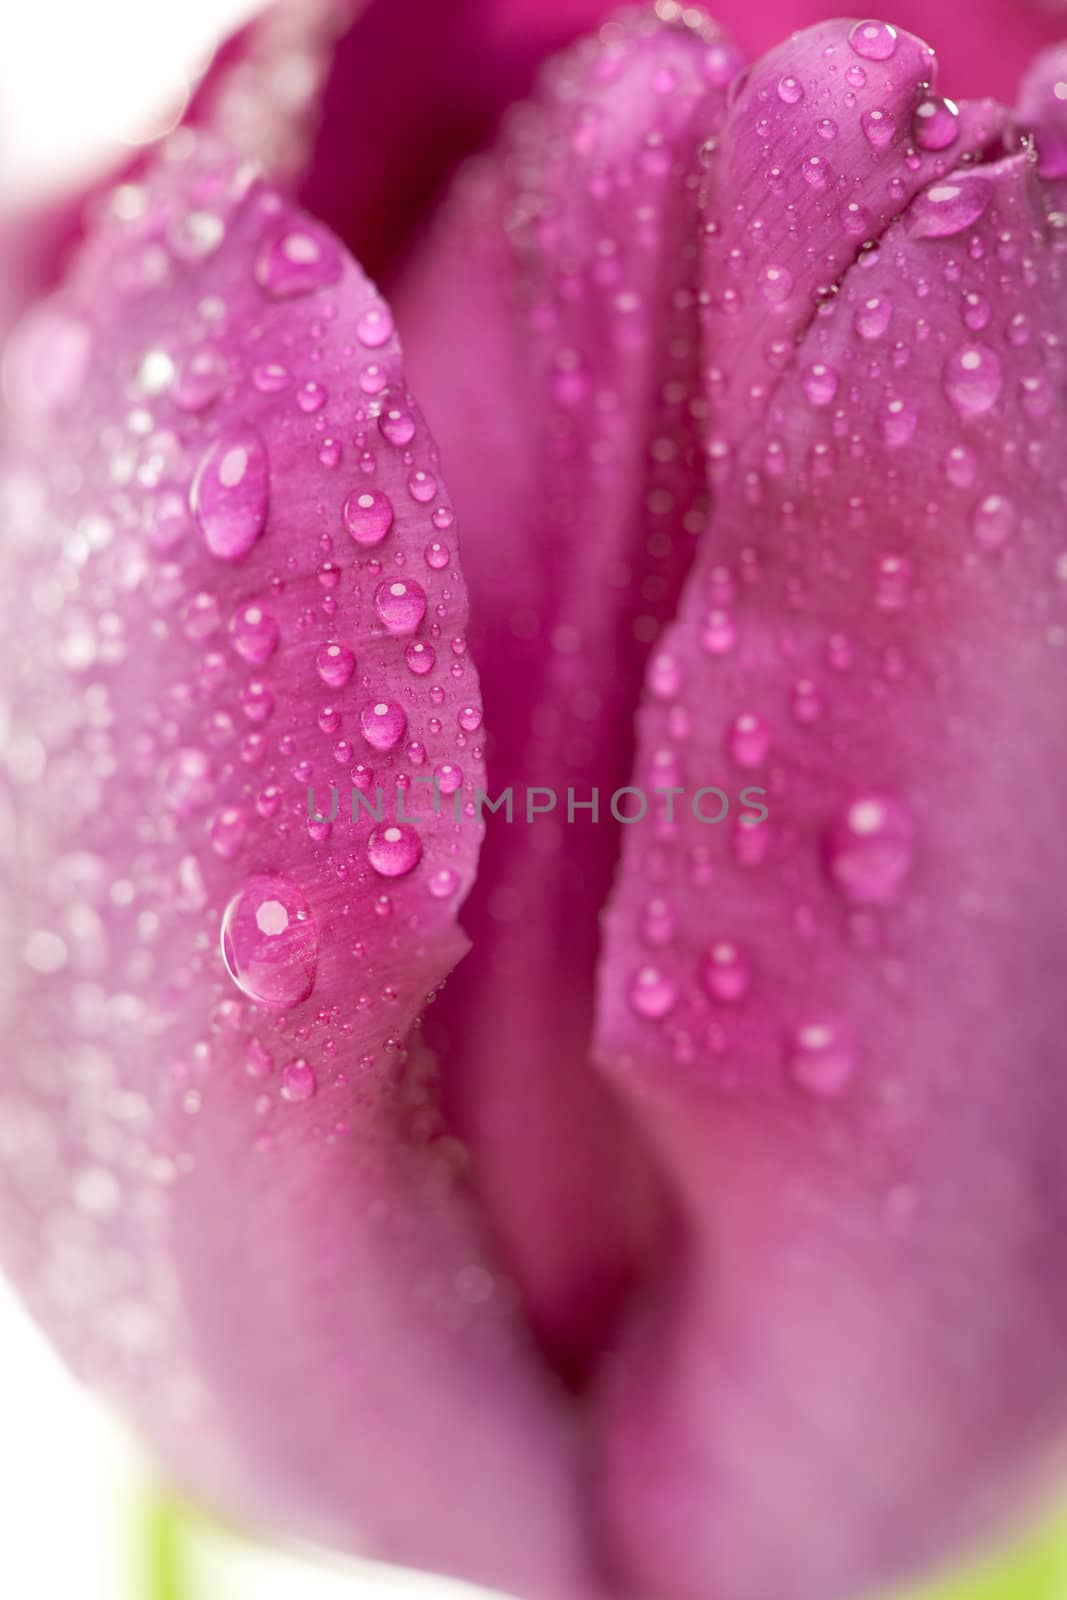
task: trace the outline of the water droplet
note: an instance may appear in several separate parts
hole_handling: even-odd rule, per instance
[[[375,594],[374,605],[378,616],[390,633],[401,634],[413,632],[420,624],[426,612],[426,596],[420,585],[409,579],[398,579],[380,584]]]
[[[1014,506],[1006,497],[998,494],[991,494],[982,499],[974,508],[971,521],[972,531],[975,541],[985,549],[996,549],[1003,545],[1011,536],[1014,530],[1016,518]]]
[[[396,747],[404,736],[407,724],[405,713],[398,704],[382,701],[369,702],[360,709],[360,723],[362,734],[367,743],[379,751],[387,751]]]
[[[739,1002],[746,996],[751,986],[752,974],[752,964],[747,954],[732,941],[722,940],[715,942],[708,951],[703,966],[703,981],[708,994],[717,1001],[730,1004]]]
[[[298,1057],[284,1065],[280,1073],[281,1097],[289,1103],[303,1103],[315,1096],[318,1086],[316,1074],[304,1058]]]
[[[666,1016],[677,1002],[677,990],[675,984],[658,968],[648,965],[640,968],[635,974],[631,984],[629,994],[631,1006],[637,1015],[647,1020],[659,1020]]]
[[[317,932],[307,901],[297,885],[285,877],[264,874],[250,877],[229,903],[222,919],[221,946],[226,967],[238,988],[252,1001],[282,1010],[298,1004],[311,994],[315,980],[318,950]]]
[[[863,59],[871,61],[886,61],[896,52],[898,38],[897,30],[887,23],[876,20],[865,20],[856,24],[849,35],[849,43],[853,51]]]
[[[1003,381],[1000,359],[989,346],[974,344],[961,347],[948,356],[944,370],[944,386],[950,399],[960,414],[969,417],[981,415],[991,410],[999,398]]]
[[[379,348],[391,339],[394,329],[394,322],[388,307],[382,302],[375,302],[362,313],[356,324],[357,337],[366,348]]]
[[[788,105],[796,105],[803,99],[804,93],[803,85],[794,75],[788,74],[778,80],[777,91],[779,99]]]
[[[415,422],[411,413],[399,406],[390,406],[379,416],[379,429],[385,439],[396,447],[407,446],[415,436]]]
[[[815,363],[805,369],[801,381],[805,396],[812,405],[822,407],[831,404],[836,396],[839,384],[839,378],[836,370],[822,363]]]
[[[965,445],[957,445],[950,448],[944,457],[944,470],[946,478],[955,488],[966,488],[972,486],[977,475],[977,459],[973,451]]]
[[[367,852],[369,863],[375,871],[386,877],[398,877],[410,873],[419,862],[422,852],[422,845],[418,834],[413,827],[397,823],[391,823],[373,830],[368,841]]]
[[[891,448],[900,448],[910,442],[916,430],[918,419],[918,411],[914,405],[898,397],[894,397],[887,401],[880,423],[880,431],[887,446]]]
[[[790,1080],[805,1092],[821,1098],[834,1098],[846,1088],[855,1071],[855,1054],[848,1031],[841,1023],[831,1020],[808,1021],[795,1029],[787,1043],[786,1054],[786,1073]]]
[[[730,726],[727,736],[727,747],[730,757],[735,764],[744,769],[758,768],[766,759],[771,745],[771,731],[765,720],[754,713],[745,712],[738,715]]]
[[[431,646],[421,641],[409,643],[405,651],[405,661],[410,671],[416,675],[423,676],[431,671],[435,663],[435,652]]]
[[[875,149],[882,149],[892,142],[896,132],[896,124],[891,114],[883,108],[873,108],[864,112],[861,117],[861,125],[868,141]]]
[[[813,155],[805,161],[801,170],[805,180],[812,188],[819,190],[824,189],[829,180],[830,172],[829,162],[824,158],[818,155]]]
[[[394,513],[392,503],[382,491],[376,490],[359,489],[353,491],[346,499],[343,510],[345,524],[352,538],[360,545],[371,546],[378,544],[386,537],[392,525]]]
[[[681,664],[676,657],[666,652],[661,652],[654,657],[650,665],[648,682],[650,691],[656,698],[669,701],[677,697],[683,681],[683,670]]]
[[[779,266],[768,266],[760,275],[758,281],[760,292],[767,303],[774,305],[782,304],[788,297],[793,285],[793,276],[786,268]]]
[[[247,661],[254,665],[264,665],[278,645],[279,631],[277,621],[257,603],[253,602],[238,609],[230,623],[230,635],[234,649]]]
[[[829,874],[838,891],[853,904],[884,905],[892,902],[914,863],[914,825],[910,811],[898,800],[886,794],[872,792],[855,797],[831,827],[826,840],[826,861]]]
[[[875,602],[879,610],[887,612],[899,610],[908,602],[912,581],[912,566],[907,558],[894,553],[881,556],[876,565]]]
[[[226,432],[209,448],[198,469],[191,492],[191,506],[209,551],[219,559],[237,563],[246,556],[262,533],[266,522],[268,501],[268,467],[266,451],[260,436],[250,428]]]
[[[228,370],[226,361],[220,352],[211,347],[204,347],[192,353],[181,365],[172,392],[175,403],[185,412],[195,414],[207,409],[218,397],[226,381]]]
[[[908,214],[908,229],[913,237],[949,237],[964,231],[982,216],[992,200],[993,186],[989,179],[972,175],[943,180],[922,191],[915,199]]]
[[[716,608],[707,613],[701,635],[701,643],[705,652],[713,657],[728,655],[735,646],[737,638],[737,628],[731,613],[723,609]]]
[[[871,296],[861,303],[855,314],[855,326],[861,337],[869,341],[880,339],[888,329],[892,318],[892,303],[886,296]]]
[[[957,139],[959,131],[959,109],[953,100],[931,97],[923,100],[916,109],[913,127],[913,136],[918,147],[928,152],[937,152],[949,148]]]
[[[316,670],[322,682],[331,688],[340,688],[345,686],[351,678],[355,668],[355,655],[349,648],[335,641],[331,641],[320,650],[316,658]]]
[[[256,281],[270,297],[280,299],[302,295],[338,282],[342,274],[343,265],[340,250],[321,229],[302,223],[287,226],[264,242],[257,257],[255,269]]]
[[[447,567],[451,558],[450,547],[437,539],[426,546],[424,553],[424,557],[428,566],[435,570],[442,570]]]
[[[308,380],[298,389],[296,398],[299,409],[306,414],[311,415],[317,413],[326,403],[328,396],[325,387],[316,380]]]
[[[454,893],[459,885],[459,879],[457,873],[449,868],[441,868],[431,875],[427,883],[427,890],[434,899],[445,899]]]

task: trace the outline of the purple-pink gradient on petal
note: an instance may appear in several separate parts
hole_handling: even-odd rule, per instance
[[[282,7],[222,53],[181,136],[95,207],[90,244],[5,352],[5,890],[15,985],[5,992],[0,1249],[71,1361],[125,1409],[186,1488],[261,1525],[555,1600],[853,1600],[996,1536],[1056,1481],[1067,1425],[1060,1088],[1064,849],[1063,236],[1061,54],[1045,48],[1011,115],[986,96],[1002,96],[1058,24],[1036,7],[835,23],[817,6],[724,7],[735,45],[697,8],[463,0],[452,8]],[[416,778],[433,773],[463,797],[516,785],[516,822],[430,814]],[[419,829],[349,821],[348,792],[400,784]],[[606,814],[613,789],[680,791],[629,828]],[[731,795],[729,821],[701,822],[688,798],[706,784]],[[744,784],[765,795],[767,821],[744,828],[735,800]],[[557,809],[525,822],[524,785],[552,788]],[[546,55],[590,27],[599,31],[536,75]],[[50,245],[33,271],[46,284],[62,266]],[[599,787],[601,818],[566,808]]]

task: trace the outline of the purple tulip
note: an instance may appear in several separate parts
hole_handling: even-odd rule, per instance
[[[899,5],[944,51],[943,67],[903,25],[825,20],[761,53],[806,17],[800,4],[725,7],[752,67],[701,10],[669,0],[605,23],[599,0],[377,0],[360,10],[308,4],[270,13],[220,54],[181,130],[85,208],[11,228],[7,297],[25,309],[7,344],[0,504],[4,523],[0,1246],[7,1266],[75,1368],[117,1403],[188,1492],[261,1526],[555,1600],[853,1600],[1003,1533],[1057,1483],[1067,1436],[1067,718],[1067,52],[1038,54],[1014,111],[957,93],[1004,94],[1058,21],[1039,7]]]

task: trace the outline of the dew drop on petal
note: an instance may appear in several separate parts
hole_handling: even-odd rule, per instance
[[[264,530],[267,518],[269,477],[266,449],[258,433],[250,428],[225,431],[209,449],[200,463],[191,491],[191,507],[208,549],[218,559],[233,562],[243,560]]]
[[[848,1030],[839,1022],[827,1019],[807,1021],[796,1028],[787,1040],[785,1066],[787,1077],[796,1087],[815,1097],[833,1099],[847,1087],[855,1072],[855,1053]]]
[[[424,676],[431,671],[435,663],[435,652],[431,646],[422,641],[415,641],[408,645],[405,652],[405,661],[410,671],[417,676]]]
[[[721,1003],[734,1004],[744,999],[751,985],[752,975],[752,964],[747,954],[731,940],[718,940],[708,950],[703,964],[702,975],[705,988],[710,996]]]
[[[992,494],[982,499],[975,507],[970,521],[975,542],[985,549],[997,549],[1010,539],[1015,527],[1015,510],[1010,500],[1000,494]]]
[[[393,750],[403,739],[407,725],[405,713],[399,705],[383,700],[365,704],[360,711],[360,726],[364,738],[371,747],[380,751]]]
[[[286,877],[263,874],[250,877],[227,905],[221,925],[221,948],[227,970],[240,991],[254,1002],[283,1010],[308,998],[314,986],[318,952],[317,930],[306,899],[296,884]]]
[[[229,629],[233,647],[242,658],[254,665],[264,665],[276,649],[280,637],[276,619],[255,601],[239,608],[231,620]]]
[[[422,846],[419,835],[413,827],[397,823],[390,823],[373,830],[368,841],[367,854],[371,866],[379,874],[389,878],[404,876],[413,870],[421,858]]]
[[[966,417],[983,415],[994,407],[1001,392],[1003,380],[1000,359],[990,347],[978,344],[964,345],[951,353],[946,362],[943,379],[946,392],[959,413]]]
[[[298,1057],[284,1065],[280,1074],[280,1096],[289,1103],[302,1103],[314,1097],[317,1091],[318,1085],[315,1072],[304,1058]]]
[[[952,100],[935,97],[928,97],[921,101],[916,110],[913,125],[913,134],[917,147],[928,152],[938,152],[949,148],[957,139],[959,132],[959,108]]]
[[[459,884],[458,874],[450,868],[441,868],[430,876],[427,883],[428,892],[435,899],[446,899],[455,892]]]
[[[898,39],[897,30],[889,24],[875,20],[865,20],[856,24],[849,35],[849,43],[855,54],[866,60],[878,62],[888,60],[896,51]]]
[[[850,903],[864,905],[885,905],[892,902],[914,863],[915,833],[911,812],[903,803],[888,794],[871,792],[853,798],[831,827],[826,839],[826,864],[831,879],[838,890]]]
[[[814,363],[806,368],[801,379],[802,388],[809,403],[817,407],[829,406],[836,396],[839,384],[839,377],[835,369],[823,363]]]
[[[892,115],[884,108],[873,108],[864,112],[861,117],[861,125],[868,141],[875,149],[881,149],[891,143],[897,129]]]
[[[743,769],[757,768],[766,760],[771,744],[771,731],[765,720],[753,712],[743,712],[734,719],[727,733],[727,750],[735,765]]]
[[[351,678],[355,668],[355,655],[349,648],[335,641],[327,644],[319,652],[316,658],[316,670],[322,682],[331,688],[342,688]]]
[[[388,342],[394,331],[393,318],[387,306],[382,302],[375,302],[362,313],[356,324],[357,337],[366,348],[378,348]]]
[[[302,295],[338,282],[343,270],[342,256],[336,244],[321,230],[299,223],[275,233],[261,246],[255,265],[256,282],[271,298],[280,299]]]
[[[415,435],[415,420],[409,411],[397,406],[389,406],[379,417],[379,429],[385,439],[395,446],[402,447],[410,443]]]
[[[908,217],[908,229],[912,236],[920,238],[936,238],[953,236],[972,226],[987,210],[993,195],[993,185],[988,179],[973,175],[942,180],[921,192],[913,202]]]
[[[393,506],[387,495],[380,490],[356,489],[348,496],[344,504],[343,515],[346,528],[355,542],[364,546],[372,546],[379,543],[386,537],[393,523]]]
[[[426,596],[420,585],[409,579],[397,579],[379,584],[374,597],[375,611],[383,624],[391,633],[402,634],[414,632],[423,619],[426,609]]]
[[[630,986],[629,995],[631,1007],[638,1016],[650,1020],[660,1020],[668,1014],[677,1001],[677,989],[673,982],[657,967],[648,965],[642,967],[635,973]]]

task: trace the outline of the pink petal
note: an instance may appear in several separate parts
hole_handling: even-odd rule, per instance
[[[271,1526],[545,1595],[588,1590],[569,1422],[531,1360],[465,1192],[462,1155],[435,1111],[434,1064],[410,1027],[465,947],[455,916],[472,880],[482,831],[474,820],[432,815],[427,776],[462,765],[464,802],[481,780],[478,677],[462,649],[467,602],[434,444],[407,389],[389,310],[335,240],[237,164],[185,139],[149,174],[134,216],[120,192],[57,298],[38,309],[6,354],[9,446],[0,483],[5,529],[3,880],[7,937],[0,1086],[0,1235],[6,1262],[76,1368],[118,1401],[192,1490]],[[384,820],[347,819],[350,785],[383,787]],[[417,826],[388,832],[402,773]],[[326,814],[331,784],[341,785],[337,820],[308,824],[308,786]]]
[[[651,832],[631,829],[606,928],[598,1047],[610,1077],[634,1104],[679,1192],[689,1244],[668,1284],[637,1311],[611,1377],[602,1422],[603,1514],[635,1584],[685,1598],[841,1600],[891,1585],[1028,1513],[1061,1464],[1067,1412],[1063,1070],[1067,751],[1062,712],[1067,611],[1062,523],[1064,274],[1054,203],[1024,155],[940,177],[886,226],[806,326],[799,349],[775,365],[771,314],[746,298],[722,407],[711,388],[712,423],[734,447],[677,621],[662,646],[674,669],[668,693],[647,684],[635,782],[649,790],[666,762],[685,792]],[[723,178],[712,250],[745,239],[747,292],[766,258],[749,196]],[[794,126],[809,129],[851,61],[843,35],[820,90],[807,78]],[[774,57],[749,82],[732,115],[769,118],[768,138],[788,138],[761,85],[782,69]],[[834,233],[801,235],[835,278]],[[739,428],[736,412],[761,384],[763,421]],[[759,200],[772,239],[790,187]],[[854,146],[866,101],[859,93],[838,134]],[[648,941],[651,905],[675,931],[668,944]],[[761,169],[773,157],[753,124],[748,158]],[[744,124],[726,125],[721,150],[744,152]],[[789,47],[800,59],[825,33]]]
[[[475,655],[491,665],[484,678],[492,796],[514,787],[516,820],[494,819],[465,921],[475,948],[433,1011],[430,1025],[447,1061],[445,1088],[450,1120],[470,1147],[482,1198],[534,1327],[553,1360],[573,1380],[603,1348],[622,1304],[650,1267],[662,1228],[662,1182],[588,1063],[600,907],[608,895],[619,842],[608,801],[633,768],[632,718],[651,641],[673,610],[707,508],[698,427],[687,403],[699,380],[696,188],[704,147],[719,125],[737,54],[710,28],[662,27],[642,16],[575,50],[552,67],[537,103],[516,114],[498,151],[471,175],[397,300],[412,362],[465,516],[465,565],[472,591]],[[594,823],[587,805],[596,786],[603,815]],[[464,386],[464,405],[455,406],[448,374]],[[568,790],[579,805],[568,824]]]

